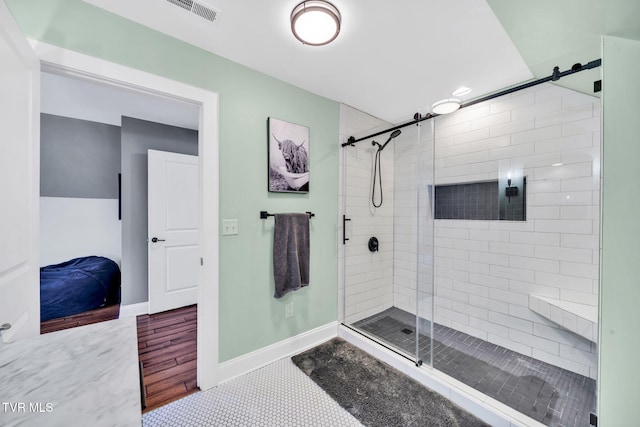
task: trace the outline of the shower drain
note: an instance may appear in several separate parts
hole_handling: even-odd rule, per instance
[[[405,328],[400,331],[406,334],[412,334],[413,332],[414,331],[408,328]]]

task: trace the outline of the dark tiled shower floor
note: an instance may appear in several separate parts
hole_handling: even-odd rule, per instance
[[[557,427],[589,427],[589,413],[596,411],[596,384],[594,380],[518,353],[438,324],[434,324],[433,363],[435,368],[544,424]],[[416,350],[415,316],[396,308],[391,308],[383,312],[357,322],[353,326],[376,337],[390,345],[413,355]],[[428,335],[419,334],[419,352],[424,363],[430,363],[428,358],[431,342]],[[429,331],[429,322],[423,320],[425,331]]]

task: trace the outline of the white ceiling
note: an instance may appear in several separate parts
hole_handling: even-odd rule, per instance
[[[199,107],[194,104],[165,97],[104,84],[94,81],[47,72],[41,72],[41,112],[49,114],[114,125],[121,126],[121,117],[126,116],[190,129],[197,130],[199,122]]]
[[[201,0],[222,12],[215,25],[164,0],[84,0],[92,4],[256,70],[317,94],[349,105],[392,123],[410,120],[416,111],[426,112],[433,102],[450,96],[452,91],[463,85],[474,89],[464,100],[468,100],[531,78],[531,73],[507,34],[485,0],[406,0],[391,2],[380,0],[331,0],[342,14],[342,30],[338,38],[330,45],[319,47],[306,46],[297,41],[290,32],[289,15],[299,0]]]

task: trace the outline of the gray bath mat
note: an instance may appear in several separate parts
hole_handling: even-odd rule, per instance
[[[292,357],[293,362],[341,405],[366,426],[449,426],[471,427],[488,425],[462,409],[444,397],[432,391],[395,369],[339,338],[335,338],[312,349]]]

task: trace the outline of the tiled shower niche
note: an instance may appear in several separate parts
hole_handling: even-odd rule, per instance
[[[519,182],[511,182],[504,188],[500,188],[498,179],[494,181],[440,185],[435,185],[434,219],[484,220],[495,220],[526,221],[526,178],[522,178]]]

